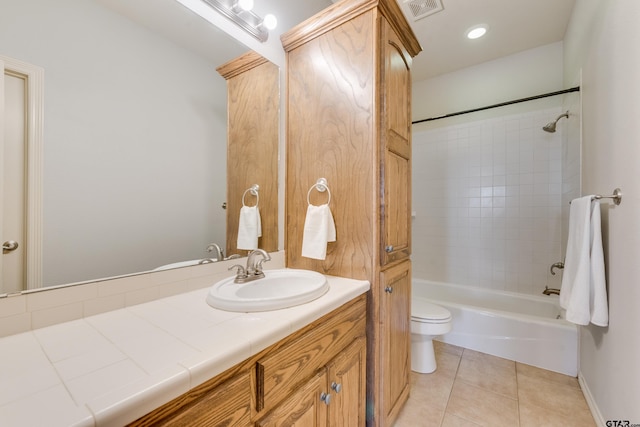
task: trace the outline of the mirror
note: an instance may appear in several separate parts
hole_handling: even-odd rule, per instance
[[[211,242],[226,247],[226,213],[222,206],[227,199],[226,176],[227,85],[224,78],[216,72],[216,67],[246,52],[247,48],[173,0],[69,0],[53,2],[46,0],[4,0],[0,23],[0,54],[44,68],[44,102],[42,286],[51,286],[137,273],[180,261],[208,258],[207,247]]]

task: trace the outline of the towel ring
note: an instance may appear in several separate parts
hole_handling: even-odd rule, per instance
[[[331,193],[329,188],[327,184],[327,180],[325,178],[321,178],[317,180],[317,182],[313,185],[312,185],[308,191],[307,195],[307,199],[308,205],[311,205],[310,200],[310,195],[312,190],[315,189],[320,192],[324,192],[327,191],[328,193],[328,199],[327,204],[330,204],[331,198]]]
[[[259,191],[259,186],[258,184],[254,184],[249,188],[244,191],[242,198],[242,203],[243,207],[246,207],[245,201],[245,197],[248,192],[249,192],[257,198],[255,206],[258,206],[259,202],[259,194],[258,189]]]

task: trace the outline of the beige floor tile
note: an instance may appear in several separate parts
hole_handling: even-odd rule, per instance
[[[456,379],[446,411],[448,413],[483,426],[498,427],[502,426],[509,427],[517,426],[519,421],[518,412],[517,401],[504,396]]]
[[[410,399],[418,404],[428,404],[436,408],[444,410],[447,405],[455,378],[455,375],[449,375],[438,370],[430,374],[420,374],[413,371],[411,377],[412,383],[410,395]]]
[[[459,357],[462,356],[464,349],[463,347],[459,347],[451,344],[444,343],[440,341],[434,340],[433,343],[436,356],[442,352],[449,353],[455,355]]]
[[[430,405],[422,403],[412,402],[411,397],[407,403],[401,411],[393,427],[440,427],[444,413],[443,409],[436,408]]]
[[[555,427],[559,426],[568,427],[595,427],[596,425],[589,412],[576,413],[569,417],[563,415],[555,411],[544,408],[534,406],[524,402],[519,402],[520,422],[520,427]]]
[[[516,377],[515,362],[489,355],[484,354],[469,350],[465,350],[462,357],[456,378],[476,386],[505,396],[513,399],[517,399],[517,384]]]
[[[518,377],[525,376],[536,378],[560,384],[571,386],[576,388],[580,388],[577,378],[532,366],[530,365],[520,363],[516,363],[516,372]]]
[[[524,375],[518,376],[518,399],[520,404],[527,408],[543,408],[544,411],[552,412],[567,419],[574,419],[588,423],[592,423],[593,421],[582,391],[578,388]]]
[[[445,413],[441,427],[479,427],[479,424],[474,423],[449,413]]]

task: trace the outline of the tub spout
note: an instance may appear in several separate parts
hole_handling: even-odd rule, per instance
[[[550,288],[549,289],[546,285],[545,287],[545,289],[542,293],[545,295],[549,295],[553,294],[558,295],[560,294],[560,289]]]

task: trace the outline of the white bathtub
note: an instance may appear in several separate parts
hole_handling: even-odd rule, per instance
[[[562,313],[556,296],[532,296],[508,292],[495,291],[481,288],[429,281],[421,279],[412,279],[412,297],[426,299],[433,303],[446,307],[452,313],[452,332],[437,338],[440,341],[573,376],[577,376],[578,352],[578,327],[561,318]]]

